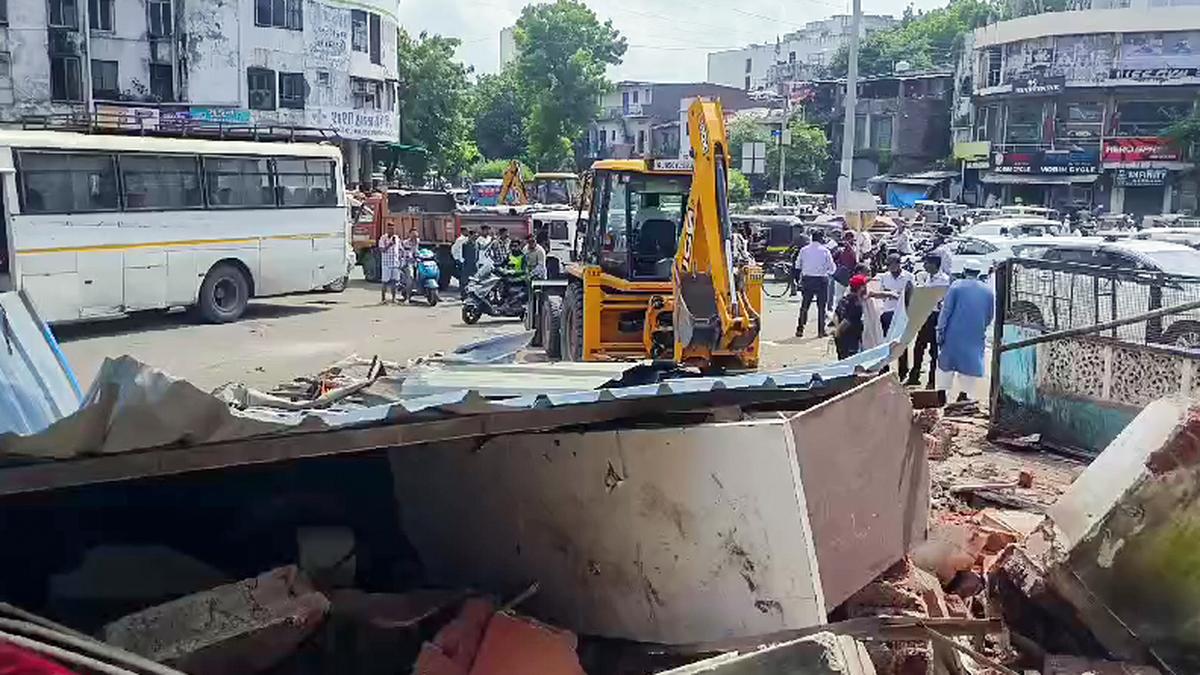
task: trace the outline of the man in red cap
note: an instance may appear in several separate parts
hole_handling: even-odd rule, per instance
[[[867,294],[867,285],[869,280],[866,275],[859,274],[849,278],[848,291],[840,300],[835,311],[837,323],[834,335],[834,340],[839,361],[860,352],[864,329],[863,316],[864,309],[863,304]]]

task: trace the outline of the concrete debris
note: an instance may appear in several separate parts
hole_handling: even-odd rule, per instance
[[[497,611],[493,603],[483,598],[470,598],[464,605],[458,616],[439,631],[433,640],[424,644],[413,668],[414,675],[506,675],[512,673],[544,673],[548,675],[584,675],[576,652],[577,640],[573,633],[506,611]]]
[[[664,671],[659,675],[700,675],[706,673],[725,675],[748,675],[798,673],[809,675],[875,675],[876,671],[864,645],[852,637],[825,632],[821,632],[811,636],[746,653],[732,652],[668,671]]]
[[[462,592],[439,590],[417,590],[398,594],[368,593],[355,589],[344,589],[330,593],[331,608],[328,620],[323,628],[325,673],[354,673],[358,675],[389,675],[407,670],[422,646],[422,626],[448,616],[464,597]]]
[[[1149,666],[1133,665],[1126,663],[1110,661],[1091,660],[1074,656],[1064,655],[1049,655],[1046,659],[1041,675],[1160,675],[1160,671],[1156,668]]]
[[[104,641],[153,660],[170,665],[193,675],[226,675],[230,673],[256,673],[269,669],[288,655],[319,626],[330,606],[326,597],[315,590],[295,566],[287,566],[238,582],[188,596],[126,616],[104,627]]]
[[[225,574],[205,563],[167,547],[155,545],[125,545],[105,544],[88,549],[78,567],[68,572],[50,576],[48,605],[55,615],[75,617],[82,624],[95,625],[116,617],[175,598],[209,589],[232,581]]]

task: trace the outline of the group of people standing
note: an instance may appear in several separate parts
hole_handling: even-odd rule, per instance
[[[545,279],[547,275],[547,242],[544,237],[541,242],[532,232],[526,236],[523,247],[519,240],[511,238],[507,228],[500,228],[494,238],[490,226],[484,225],[477,231],[465,227],[451,246],[451,256],[455,262],[461,298],[465,299],[469,281],[480,269],[485,261],[493,268],[513,272],[525,272],[532,279]]]
[[[803,337],[813,302],[817,307],[817,330],[819,338],[831,334],[839,360],[883,343],[896,320],[907,313],[915,287],[948,287],[947,295],[916,332],[911,364],[907,347],[899,357],[898,375],[910,386],[919,386],[925,355],[929,354],[927,387],[945,389],[949,395],[967,396],[976,390],[983,375],[986,329],[993,317],[995,294],[980,278],[982,271],[969,264],[960,280],[951,281],[952,256],[948,246],[948,233],[941,232],[933,248],[923,257],[921,270],[915,274],[903,268],[903,256],[912,253],[903,225],[893,235],[891,248],[881,244],[874,252],[864,247],[859,233],[847,229],[839,242],[831,247],[823,230],[813,230],[810,240],[801,244],[794,261],[797,286],[801,299],[795,336]],[[883,270],[872,276],[871,253],[884,256]],[[827,311],[833,311],[833,319],[827,321]]]

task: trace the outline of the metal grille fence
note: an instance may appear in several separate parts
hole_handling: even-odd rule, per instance
[[[1143,270],[1124,269],[1038,260],[1015,259],[997,270],[998,303],[1005,308],[1003,324],[1019,325],[1049,333],[1071,329],[1098,328],[1088,334],[1136,344],[1166,346],[1188,349],[1200,349],[1200,309],[1193,309],[1107,328],[1101,326],[1136,318],[1149,313],[1200,302],[1200,278]]]

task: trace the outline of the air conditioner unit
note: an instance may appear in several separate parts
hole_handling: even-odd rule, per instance
[[[270,109],[274,108],[274,103],[271,93],[266,91],[259,90],[250,92],[249,103],[250,108],[255,109]]]
[[[61,56],[75,56],[79,55],[78,34],[76,30],[61,28],[49,28],[49,52],[54,55]]]
[[[172,53],[170,40],[150,40],[150,62],[157,64],[166,64],[168,65],[172,63]]]

